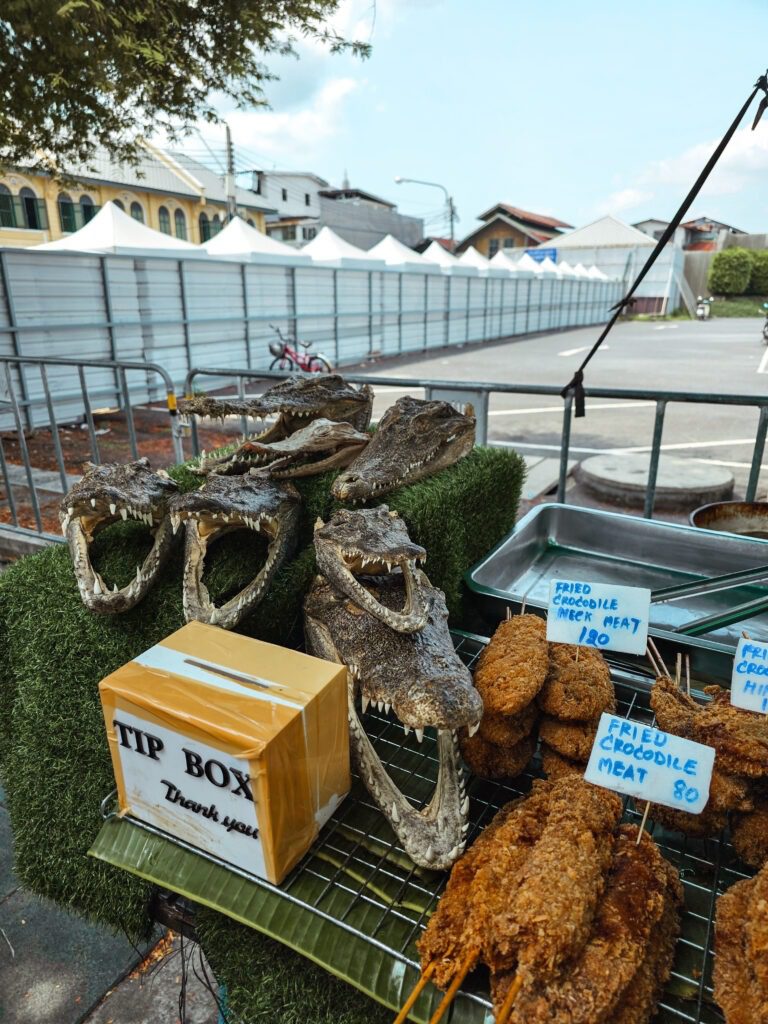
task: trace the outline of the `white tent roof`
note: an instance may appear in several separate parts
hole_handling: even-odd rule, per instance
[[[596,265],[592,265],[587,272],[587,276],[594,279],[603,280],[608,280],[607,275],[604,274]]]
[[[432,261],[425,259],[422,255],[411,249],[390,234],[387,235],[367,251],[370,258],[383,260],[389,265],[421,264],[426,269],[435,269]]]
[[[297,250],[259,231],[245,222],[241,217],[235,217],[216,235],[205,244],[204,248],[210,255],[221,256],[246,256],[251,254],[260,256],[265,255],[283,257],[300,258],[303,263],[307,261]]]
[[[561,276],[568,277],[578,276],[574,268],[566,261],[565,260],[558,262],[557,269]]]
[[[490,268],[490,261],[485,257],[473,246],[469,246],[459,257],[458,262],[462,264],[486,270]]]
[[[547,257],[539,263],[539,268],[540,272],[554,275],[558,275],[558,267],[550,257]]]
[[[565,248],[577,248],[655,246],[656,242],[652,237],[612,216],[608,215],[585,226],[563,234],[543,243],[539,247],[550,248],[554,246],[559,250]]]
[[[440,265],[444,267],[454,267],[459,265],[459,260],[445,249],[442,245],[433,240],[429,247],[425,251],[422,255],[424,259]]]
[[[370,254],[343,239],[325,225],[316,236],[299,251],[303,254],[310,256],[315,260],[322,261],[333,261],[342,259],[369,260],[376,259]]]
[[[516,272],[520,269],[517,263],[513,260],[502,250],[498,250],[494,256],[490,260],[490,265],[495,268]]]
[[[62,250],[96,252],[119,252],[128,250],[157,251],[184,250],[187,254],[196,253],[204,255],[200,247],[150,228],[129,216],[109,200],[90,221],[77,231],[56,241],[45,243],[33,248],[41,250]]]
[[[577,263],[573,269],[576,276],[581,277],[590,277],[589,273],[582,263]]]
[[[534,260],[528,253],[524,253],[517,262],[517,266],[518,270],[531,271],[539,273],[541,269],[540,263]]]

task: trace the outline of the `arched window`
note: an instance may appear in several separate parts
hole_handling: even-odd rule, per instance
[[[247,224],[252,227],[255,228],[255,224],[253,220],[250,218],[247,219]]]
[[[177,208],[174,213],[175,229],[176,237],[185,240],[187,239],[187,228],[185,215],[183,210]]]
[[[12,194],[8,186],[0,183],[0,228],[5,227],[11,228],[16,226],[16,220]]]
[[[79,201],[82,217],[83,224],[87,223],[95,216],[96,210],[92,198],[88,195],[82,195]]]
[[[220,216],[217,214],[215,214],[212,220],[210,232],[212,237],[219,233],[222,227]]]
[[[76,231],[77,227],[75,209],[71,196],[68,193],[60,192],[57,200],[61,229],[63,233],[70,233]]]
[[[165,206],[161,206],[158,211],[159,228],[161,232],[170,235],[171,233],[171,224],[169,212]]]
[[[211,229],[209,220],[207,215],[204,212],[199,214],[199,224],[200,238],[201,244],[211,239]]]
[[[115,200],[112,200],[115,206],[119,208],[121,211],[125,212],[125,208],[124,205],[121,200],[117,199],[113,199]]]
[[[131,203],[130,210],[130,214],[132,218],[141,223],[144,223],[144,214],[142,206],[137,202],[135,201]]]
[[[43,230],[45,225],[44,222],[44,213],[41,209],[41,205],[37,197],[32,189],[28,187],[24,187],[20,191],[21,206],[24,217],[24,226],[30,229],[37,230]]]

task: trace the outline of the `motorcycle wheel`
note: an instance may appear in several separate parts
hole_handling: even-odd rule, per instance
[[[332,373],[332,367],[326,358],[322,356],[316,355],[317,356],[312,356],[309,362],[309,372],[317,372]]]
[[[294,369],[294,365],[293,360],[286,356],[278,356],[271,362],[269,369],[273,370],[290,371]]]

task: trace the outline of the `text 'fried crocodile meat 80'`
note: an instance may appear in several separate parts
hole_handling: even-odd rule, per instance
[[[231,629],[254,610],[263,597],[277,569],[290,555],[295,547],[298,531],[300,496],[291,483],[276,483],[263,473],[252,470],[245,476],[234,477],[211,475],[200,489],[180,496],[172,503],[171,516],[174,533],[183,521],[186,529],[183,582],[183,603],[186,621],[196,620]],[[203,580],[205,558],[209,546],[226,534],[238,530],[247,530],[264,535],[268,542],[266,562],[253,580],[236,595],[219,607],[214,606]]]
[[[428,621],[427,578],[418,570],[418,563],[426,560],[426,550],[410,540],[404,521],[396,513],[383,505],[371,509],[337,510],[326,525],[319,521],[315,528],[314,543],[318,569],[333,587],[393,630],[410,633],[422,630]],[[401,610],[390,609],[376,600],[375,596],[356,577],[377,577],[394,572],[401,572],[405,587],[405,603]]]
[[[248,439],[271,442],[285,438],[311,420],[319,418],[348,423],[359,431],[365,431],[370,422],[374,394],[370,386],[364,385],[358,389],[336,374],[289,378],[269,388],[263,394],[241,398],[213,398],[205,395],[183,400],[179,405],[181,416],[193,415],[223,420],[228,416],[243,417],[265,421],[274,419],[273,423],[260,432],[250,435]]]
[[[192,467],[196,473],[242,474],[253,468],[267,468],[271,476],[277,479],[289,479],[317,475],[331,469],[347,466],[370,440],[369,433],[358,431],[347,422],[336,422],[319,417],[279,441],[246,440],[230,455],[206,457],[203,452],[197,468]]]
[[[82,600],[89,610],[99,613],[119,613],[131,609],[144,597],[164,564],[171,549],[173,537],[168,513],[169,501],[177,492],[177,487],[164,470],[153,472],[147,459],[143,458],[130,463],[96,465],[85,463],[83,477],[62,500],[59,517],[73,560],[76,579]],[[89,547],[98,532],[112,523],[130,520],[147,525],[153,535],[153,546],[129,584],[121,589],[115,583],[111,590],[91,564]]]
[[[332,487],[332,494],[338,499],[348,501],[368,501],[432,475],[457,462],[471,451],[475,440],[475,418],[470,405],[466,413],[460,413],[448,402],[419,400],[406,396],[401,398],[384,414],[370,443],[345,472],[338,476]]]
[[[351,754],[364,784],[416,865],[437,869],[448,868],[464,851],[469,803],[464,786],[456,732],[463,725],[475,730],[482,714],[482,700],[472,685],[471,675],[454,650],[447,624],[448,613],[442,592],[424,583],[430,614],[423,630],[412,635],[396,632],[332,588],[321,576],[316,579],[305,600],[305,632],[308,649],[313,655],[348,666],[348,706]],[[421,743],[426,726],[437,729],[438,780],[432,799],[420,810],[414,808],[386,771],[364,729],[355,701],[359,693],[363,713],[372,701],[387,715],[392,710],[408,735],[412,728]],[[380,603],[389,608],[402,608],[406,596],[402,577],[391,575],[368,585]]]

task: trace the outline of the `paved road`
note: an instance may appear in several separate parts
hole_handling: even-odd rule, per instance
[[[633,322],[617,325],[587,370],[586,383],[593,387],[677,390],[686,392],[764,395],[768,392],[768,351],[761,342],[762,320],[749,318],[691,322]],[[376,364],[365,369],[378,375],[538,384],[564,386],[599,333],[597,328],[588,328],[481,346],[472,346]],[[663,452],[728,466],[736,478],[737,492],[745,487],[757,420],[756,409],[715,406],[669,405],[663,435]],[[639,401],[589,400],[587,417],[573,422],[572,451],[579,458],[614,449],[650,450],[655,404]],[[491,399],[489,424],[491,440],[512,443],[526,454],[553,454],[558,447],[562,425],[561,400],[534,396],[496,396]],[[379,415],[398,393],[381,389],[374,415]],[[768,490],[768,465],[766,461],[760,491]]]

